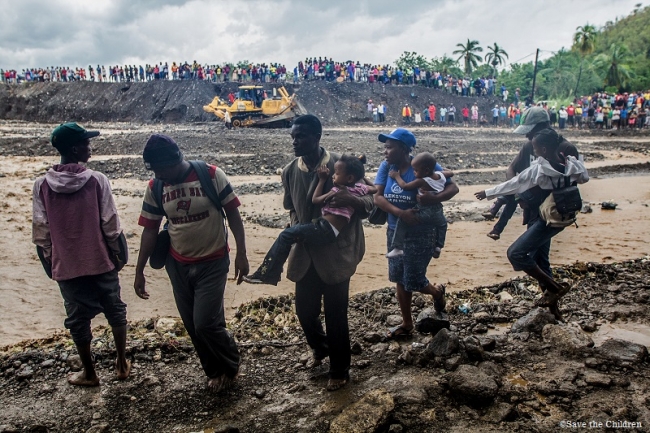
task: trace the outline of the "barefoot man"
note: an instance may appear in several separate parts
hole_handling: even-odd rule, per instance
[[[119,240],[122,231],[108,178],[103,174],[86,168],[79,163],[86,163],[91,155],[90,138],[98,136],[99,131],[88,131],[75,123],[64,123],[52,132],[51,141],[61,156],[60,164],[54,165],[45,175],[37,179],[33,188],[33,240],[49,276],[59,284],[67,315],[64,325],[70,332],[83,365],[83,370],[68,377],[68,382],[74,385],[87,386],[99,386],[99,379],[94,368],[91,350],[91,320],[98,314],[103,312],[112,329],[117,355],[115,365],[118,379],[125,379],[129,376],[130,364],[125,357],[127,324],[126,317],[126,304],[121,301],[118,272],[124,264],[123,253]]]
[[[240,283],[249,270],[246,249],[244,228],[238,209],[240,203],[223,171],[215,166],[201,163],[195,166],[185,160],[176,142],[166,135],[153,134],[148,141],[143,152],[145,166],[154,172],[155,180],[150,181],[146,190],[139,223],[143,228],[134,284],[135,293],[142,299],[148,299],[144,270],[148,260],[154,252],[161,221],[167,216],[170,245],[164,265],[169,276],[178,310],[195,348],[206,376],[209,390],[216,392],[230,388],[238,374],[240,358],[236,343],[226,328],[223,301],[230,262],[224,216],[234,236],[237,249],[235,259],[235,275]],[[205,180],[201,182],[200,171],[202,166]]]

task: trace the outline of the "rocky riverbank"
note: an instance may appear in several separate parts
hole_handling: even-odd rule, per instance
[[[387,288],[354,296],[350,302],[350,322],[353,345],[352,383],[334,394],[324,391],[326,369],[306,370],[309,353],[296,319],[292,296],[266,298],[240,307],[229,326],[239,343],[243,358],[241,374],[235,389],[215,396],[208,393],[191,343],[177,319],[159,318],[132,323],[129,333],[129,355],[134,363],[132,377],[123,382],[114,381],[112,340],[107,328],[96,329],[93,347],[102,383],[97,389],[73,388],[66,383],[65,375],[80,368],[71,340],[63,333],[3,348],[0,357],[0,432],[158,432],[162,431],[247,432],[274,432],[539,431],[557,431],[564,422],[615,422],[638,423],[630,431],[645,431],[650,422],[650,379],[647,346],[650,342],[650,309],[649,258],[611,264],[581,263],[555,269],[558,278],[569,280],[574,288],[561,303],[568,323],[557,324],[544,310],[532,308],[540,289],[528,279],[517,279],[448,295],[449,326],[432,312],[430,298],[416,295],[413,303],[419,330],[411,340],[386,341],[385,327],[399,323],[399,310],[392,290]]]

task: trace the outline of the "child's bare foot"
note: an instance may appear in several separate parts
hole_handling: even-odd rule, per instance
[[[217,393],[221,391],[223,387],[223,384],[225,376],[226,375],[222,375],[217,377],[208,379],[207,384],[208,389],[210,392]]]
[[[87,375],[85,370],[71,374],[67,377],[68,383],[73,385],[80,386],[92,387],[99,386],[100,381],[95,373],[89,376]]]
[[[125,359],[121,361],[118,359],[115,364],[116,368],[117,378],[120,380],[124,380],[129,377],[130,373],[131,365],[131,361]]]

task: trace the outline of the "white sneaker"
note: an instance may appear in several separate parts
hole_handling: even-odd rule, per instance
[[[386,255],[387,258],[393,258],[398,257],[404,255],[404,251],[400,249],[395,248],[388,253]]]

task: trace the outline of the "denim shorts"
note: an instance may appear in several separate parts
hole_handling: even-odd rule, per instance
[[[432,226],[424,226],[421,228],[414,228],[407,233],[404,244],[404,255],[397,257],[388,259],[389,282],[398,283],[403,285],[406,291],[411,292],[418,292],[425,288],[429,283],[426,274],[427,268],[433,256],[434,251],[435,231]],[[387,250],[391,249],[394,229],[387,229]]]

